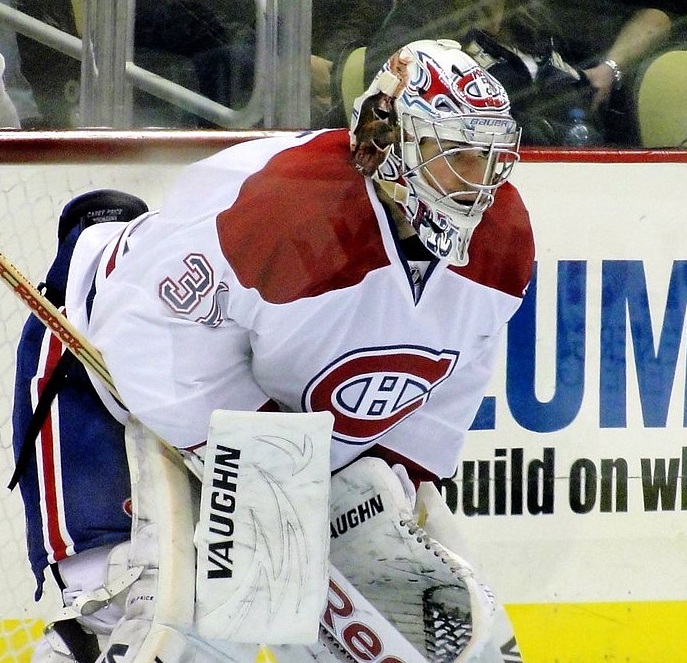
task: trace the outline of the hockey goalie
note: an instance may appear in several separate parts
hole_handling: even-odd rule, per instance
[[[34,663],[112,661],[131,663],[351,661],[385,663],[485,663],[520,659],[507,619],[485,583],[465,560],[454,521],[431,482],[455,474],[460,449],[492,375],[503,330],[520,304],[532,270],[534,248],[528,213],[508,177],[518,157],[519,135],[504,89],[452,41],[415,41],[392,56],[355,104],[350,129],[287,134],[240,143],[184,170],[159,211],[150,211],[138,198],[108,189],[83,195],[65,207],[58,229],[58,254],[41,290],[101,354],[116,390],[107,388],[32,317],[26,324],[18,353],[14,416],[15,476],[25,503],[29,557],[41,593],[48,567],[61,589],[64,604],[35,651]]]

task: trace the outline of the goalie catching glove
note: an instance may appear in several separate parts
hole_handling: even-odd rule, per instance
[[[331,504],[331,562],[344,576],[406,640],[406,650],[396,651],[391,659],[381,657],[367,660],[429,661],[433,663],[501,663],[503,659],[498,649],[491,641],[496,604],[490,590],[476,578],[472,568],[466,561],[428,535],[416,522],[408,496],[397,474],[383,461],[372,458],[363,458],[336,474],[332,479]],[[388,636],[379,634],[380,647]]]

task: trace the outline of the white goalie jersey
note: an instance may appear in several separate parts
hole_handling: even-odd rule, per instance
[[[528,214],[514,186],[503,184],[473,235],[468,266],[457,268],[438,260],[412,266],[371,180],[356,173],[350,162],[348,132],[336,130],[256,140],[237,145],[187,168],[158,213],[147,215],[121,229],[95,227],[84,232],[74,253],[67,294],[67,313],[102,352],[127,410],[162,438],[183,449],[203,445],[213,410],[330,411],[334,416],[332,468],[342,467],[374,444],[381,444],[441,477],[454,474],[459,448],[480,404],[493,369],[501,332],[519,305],[533,268],[533,242]],[[105,392],[102,397],[122,420],[125,414]]]
[[[107,584],[89,595],[81,592],[56,623],[89,619],[94,599],[106,610],[118,604],[123,616],[100,645],[102,661],[123,656],[122,663],[214,661],[253,663],[256,644],[276,644],[282,662],[367,660],[346,637],[349,618],[356,625],[378,624],[388,661],[501,662],[500,639],[490,637],[495,609],[490,592],[474,578],[471,567],[417,524],[403,484],[384,461],[359,457],[376,444],[435,476],[453,476],[463,438],[476,413],[492,373],[502,332],[521,302],[533,265],[533,243],[528,214],[514,186],[504,183],[473,234],[468,265],[456,268],[419,250],[413,239],[401,239],[391,213],[378,197],[374,182],[352,168],[347,131],[331,130],[246,142],[187,168],[161,208],[126,224],[114,222],[88,228],[79,237],[68,274],[66,314],[101,352],[121,399],[117,401],[94,379],[101,400],[125,426],[131,483],[132,541],[116,544],[107,557]],[[271,417],[327,417],[327,434],[290,437],[260,429],[236,448],[236,435],[212,435],[211,419],[220,411],[252,415],[257,410],[272,410]],[[167,444],[183,449],[204,448],[203,488],[196,525],[180,526],[180,514],[194,521],[184,473]],[[375,514],[332,537],[330,555],[329,525],[369,502]],[[307,580],[281,584],[299,591],[273,603],[277,568],[307,572]],[[307,465],[316,470],[314,480],[290,483]],[[246,607],[250,599],[257,614],[267,615],[263,630]],[[302,632],[293,633],[291,613],[303,620]],[[271,463],[285,462],[283,482]],[[425,578],[421,585],[407,581],[419,574]]]

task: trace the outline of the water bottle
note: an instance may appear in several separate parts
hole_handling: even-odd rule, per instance
[[[563,143],[565,146],[578,147],[600,146],[603,142],[600,134],[591,125],[587,123],[587,117],[585,112],[582,108],[576,107],[571,109],[569,113],[570,125],[564,134]]]

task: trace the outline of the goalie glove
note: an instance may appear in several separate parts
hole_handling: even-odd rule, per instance
[[[494,598],[488,588],[476,580],[472,567],[464,560],[429,536],[415,521],[410,503],[396,474],[383,460],[363,458],[333,476],[331,498],[331,562],[347,580],[400,632],[425,660],[440,663],[456,663],[502,661],[500,653],[488,649],[495,608]]]
[[[471,559],[479,559],[469,547],[460,529],[455,515],[451,511],[434,483],[425,481],[419,484],[415,506],[416,520],[420,523],[425,533],[452,551],[457,551],[460,556],[467,555]],[[486,647],[494,652],[491,659],[498,661],[503,660],[509,663],[521,663],[522,659],[517,641],[508,615],[502,604],[497,601],[494,618],[491,641]],[[481,570],[476,569],[477,575],[481,575]]]
[[[277,413],[216,411],[212,415],[205,456],[199,520],[195,535],[197,558],[195,623],[200,636],[208,640],[223,639],[234,643],[285,644],[312,644],[317,643],[320,613],[326,600],[328,548],[329,445],[333,421],[331,413]]]

